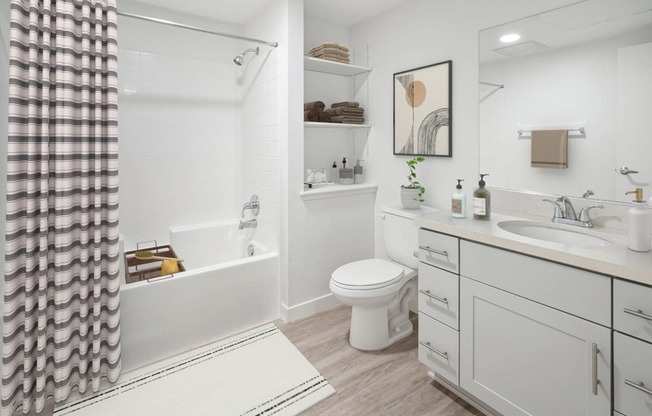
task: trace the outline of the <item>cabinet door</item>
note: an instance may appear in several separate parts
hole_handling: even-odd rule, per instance
[[[548,415],[607,416],[611,414],[611,345],[609,329],[523,298],[466,278],[461,278],[460,303],[460,380],[463,388],[505,416],[518,415],[544,416]]]

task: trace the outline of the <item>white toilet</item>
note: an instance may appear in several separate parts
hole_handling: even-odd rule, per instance
[[[349,341],[353,347],[362,350],[379,350],[387,347],[411,334],[414,329],[409,319],[409,303],[417,290],[416,280],[418,260],[414,253],[418,251],[418,229],[412,221],[414,217],[438,211],[428,207],[412,210],[387,206],[383,206],[381,216],[383,220],[383,237],[387,254],[391,261],[380,259],[368,259],[345,264],[334,271],[330,283],[330,290],[339,301],[352,307],[352,312]]]

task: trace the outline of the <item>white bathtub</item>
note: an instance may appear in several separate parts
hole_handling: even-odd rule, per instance
[[[127,371],[280,317],[280,287],[278,254],[253,241],[254,255],[248,256],[247,247],[250,243],[245,237],[251,234],[251,230],[237,231],[238,220],[187,227],[170,228],[170,242],[178,256],[184,258],[187,271],[168,277],[125,285],[121,288],[121,313],[122,363],[123,371]]]

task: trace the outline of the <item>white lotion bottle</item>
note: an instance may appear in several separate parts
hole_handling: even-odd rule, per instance
[[[636,199],[632,202],[632,206],[628,212],[628,249],[639,252],[649,252],[652,248],[652,215],[647,208],[647,203],[643,201],[643,189],[637,187],[635,191],[626,192],[625,194],[636,194]]]
[[[451,208],[451,212],[453,217],[458,218],[466,218],[466,195],[462,191],[462,187],[461,182],[465,180],[461,179],[457,179],[458,183],[456,186],[456,192],[452,195]]]

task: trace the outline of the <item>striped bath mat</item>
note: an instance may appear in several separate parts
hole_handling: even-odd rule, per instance
[[[90,416],[139,416],[198,415],[241,416],[296,415],[336,392],[332,387],[282,333],[275,325],[270,324],[203,347],[123,375],[114,385],[93,395],[59,406],[53,415]]]

